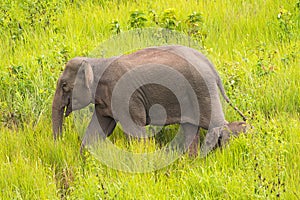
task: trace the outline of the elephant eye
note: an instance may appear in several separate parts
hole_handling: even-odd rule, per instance
[[[65,91],[69,90],[68,89],[67,84],[68,83],[64,82],[62,84],[62,89]]]

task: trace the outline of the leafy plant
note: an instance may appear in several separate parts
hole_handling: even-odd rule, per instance
[[[290,41],[294,36],[295,23],[293,18],[293,14],[289,11],[283,8],[281,8],[279,14],[278,12],[277,18],[279,26],[280,31],[278,34],[279,37],[281,41],[287,40]]]
[[[257,68],[256,69],[256,73],[258,76],[262,76],[269,75],[275,72],[276,68],[275,64],[273,62],[274,57],[277,53],[277,51],[275,50],[267,50],[266,45],[265,43],[260,43],[256,48],[256,52],[255,54],[257,58],[257,62],[256,64]]]
[[[192,14],[188,15],[188,17],[186,21],[188,25],[191,30],[191,32],[199,30],[201,26],[202,26],[204,22],[203,17],[201,13],[197,12],[194,11]]]
[[[174,30],[178,29],[180,22],[181,21],[177,20],[176,13],[175,14],[175,10],[174,8],[170,8],[165,10],[164,11],[162,15],[161,22],[162,27],[170,30]]]
[[[121,27],[119,21],[115,20],[111,22],[110,27],[111,25],[110,30],[115,34],[120,34],[121,32]]]
[[[203,17],[201,13],[195,11],[189,15],[186,21],[188,28],[188,35],[190,36],[197,41],[198,41],[203,44],[201,45],[204,46],[204,42],[207,37],[207,33],[204,26],[204,21]]]
[[[132,29],[145,27],[145,23],[148,21],[146,17],[146,14],[143,12],[138,10],[134,10],[136,11],[131,12],[129,22],[129,29]]]
[[[5,2],[2,2],[2,4],[0,7],[0,31],[1,35],[6,36],[8,36],[9,35],[12,40],[14,41],[23,39],[22,35],[24,30],[23,29],[21,22],[22,21],[18,19],[18,16],[14,15],[13,10],[13,5],[11,5]],[[10,33],[7,35],[6,33]]]
[[[151,10],[148,12],[149,18],[155,25],[158,25],[159,23],[159,17],[155,10],[151,9],[153,10]]]

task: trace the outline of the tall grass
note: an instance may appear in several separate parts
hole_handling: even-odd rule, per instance
[[[234,1],[230,0],[216,1],[124,1],[120,0],[62,1],[7,0],[0,3],[0,41],[1,47],[0,58],[0,136],[0,199],[183,199],[299,199],[300,171],[300,125],[299,121],[300,103],[299,58],[300,40],[300,4],[298,0]],[[157,27],[168,26],[162,18],[168,9],[174,12],[176,25],[174,29],[188,34],[187,18],[196,10],[203,18],[203,23],[199,24],[200,30],[202,50],[214,63],[220,74],[228,94],[233,102],[242,110],[246,112],[251,124],[255,127],[250,134],[232,140],[226,148],[216,150],[206,158],[197,158],[193,159],[183,156],[171,165],[155,172],[139,174],[131,174],[110,169],[86,152],[85,159],[79,153],[81,139],[71,115],[64,123],[64,134],[61,140],[54,142],[52,138],[51,125],[51,103],[55,88],[56,81],[66,61],[75,56],[88,56],[102,42],[114,35],[111,22],[116,21],[120,26],[121,32],[131,29],[129,23],[131,12],[136,10],[145,14],[147,21],[145,27]],[[139,144],[129,145],[118,127],[110,139],[123,148],[139,148]],[[228,121],[240,120],[237,114],[224,102],[224,110]],[[149,9],[157,13],[157,24],[150,19]]]

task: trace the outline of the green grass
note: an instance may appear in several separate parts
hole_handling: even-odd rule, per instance
[[[80,0],[70,1],[17,1],[6,0],[0,2],[0,88],[0,137],[0,199],[236,199],[300,199],[299,187],[300,183],[300,69],[300,9],[298,0],[235,1],[231,0],[213,1],[142,1],[102,0],[84,1]],[[66,61],[76,56],[101,55],[94,50],[101,43],[115,35],[111,29],[111,23],[114,19],[119,23],[122,32],[128,31],[131,11],[137,10],[145,14],[148,20],[144,27],[162,27],[167,25],[161,18],[168,8],[173,8],[178,25],[174,28],[180,32],[188,32],[187,18],[193,11],[200,12],[204,22],[199,24],[201,36],[206,36],[200,42],[203,46],[202,51],[213,61],[221,76],[230,99],[251,118],[250,122],[255,128],[249,134],[232,140],[226,148],[216,150],[206,158],[197,158],[193,159],[183,156],[169,166],[154,172],[134,174],[114,170],[104,165],[87,153],[85,160],[79,154],[82,133],[78,133],[78,128],[71,117],[65,120],[64,134],[61,140],[53,142],[51,127],[51,104],[57,80]],[[119,127],[110,139],[121,147],[139,151],[141,144],[133,142],[129,147]],[[236,112],[224,103],[224,110],[228,121],[241,120]],[[106,56],[129,48],[123,40],[124,44],[114,44]],[[148,10],[154,10],[158,16],[157,25],[149,19]]]

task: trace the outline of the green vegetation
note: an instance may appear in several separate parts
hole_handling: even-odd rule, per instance
[[[246,1],[236,0],[199,1],[161,1],[89,0],[49,0],[2,0],[0,4],[0,89],[0,199],[276,199],[300,199],[300,78],[300,0],[285,0]],[[51,104],[57,80],[66,61],[75,56],[88,56],[102,42],[113,36],[129,30],[144,27],[161,27],[178,31],[190,36],[202,46],[201,50],[212,60],[221,75],[225,87],[231,100],[242,110],[246,112],[254,128],[249,135],[242,136],[232,141],[228,147],[217,150],[204,159],[199,157],[194,159],[184,156],[169,166],[151,173],[133,174],[117,171],[107,167],[88,154],[84,160],[79,153],[81,136],[77,132],[72,116],[66,119],[63,138],[57,142],[53,141],[51,127]],[[228,121],[241,120],[236,112],[224,103],[224,110]],[[127,144],[118,127],[111,139],[121,146]],[[130,148],[134,149],[136,144],[132,144]]]

